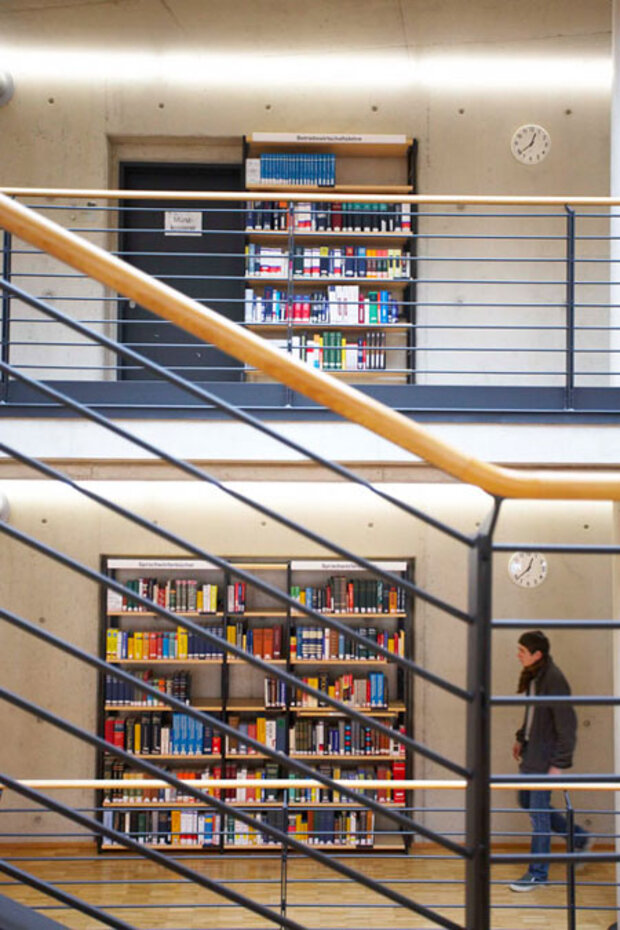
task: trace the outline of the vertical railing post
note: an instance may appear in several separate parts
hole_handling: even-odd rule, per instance
[[[468,636],[468,689],[472,695],[467,712],[467,768],[471,771],[466,792],[466,844],[470,854],[466,866],[466,930],[490,930],[490,793],[491,625],[492,551],[492,536],[501,501],[496,501],[492,514],[485,520],[471,550],[469,561],[469,612],[471,620]]]
[[[284,842],[282,846],[281,853],[281,864],[280,913],[283,918],[287,916],[288,867],[288,843]],[[288,823],[288,790],[284,788],[283,795],[283,819],[282,830],[286,832]]]
[[[1,340],[0,357],[5,365],[10,364],[10,331],[11,297],[4,289],[2,295],[2,303]],[[3,280],[10,282],[11,278],[12,236],[8,230],[4,230],[3,237],[3,250],[2,273]],[[0,377],[0,401],[5,403],[8,399],[8,389],[9,377],[7,371],[3,370]]]
[[[565,323],[566,334],[565,349],[565,409],[574,410],[575,364],[575,211],[566,204],[565,209],[567,217],[566,234],[566,290]]]
[[[568,930],[576,930],[576,899],[575,876],[575,865],[574,861],[567,861],[567,926]],[[564,791],[564,795],[566,812],[566,820],[567,824],[566,833],[567,851],[572,854],[575,850],[574,835],[574,812],[568,792]]]

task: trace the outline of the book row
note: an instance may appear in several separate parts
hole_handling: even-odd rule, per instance
[[[291,296],[285,291],[265,285],[262,294],[251,288],[245,288],[244,307],[244,321],[249,324],[264,323],[320,323],[342,325],[393,325],[398,322],[401,312],[401,304],[396,297],[387,290],[371,291],[366,294],[360,292],[360,285],[330,285],[326,292],[318,291],[305,294],[297,293]]]
[[[151,714],[139,716],[129,716],[125,718],[107,717],[104,726],[104,737],[107,742],[132,753],[144,755],[173,755],[186,756],[199,755],[222,755],[222,740],[220,735],[211,727],[185,714],[174,712],[162,714]]]
[[[292,153],[278,152],[276,153],[263,153],[257,158],[246,158],[246,183],[250,184],[254,183],[297,186],[334,186],[336,166],[335,155],[328,153]]]
[[[408,280],[410,273],[410,255],[399,248],[380,248],[350,245],[339,247],[322,246],[318,247],[295,246],[292,252],[281,248],[251,243],[245,246],[246,277],[288,277],[290,271],[296,279],[319,278],[362,278],[372,281],[379,279],[392,280]]]
[[[186,670],[167,675],[157,675],[151,670],[133,672],[135,677],[164,694],[170,695],[187,703],[191,703],[191,675]],[[147,706],[165,706],[153,696],[144,692],[129,682],[117,678],[113,675],[106,675],[104,683],[104,699],[106,704],[117,705],[129,704],[133,705],[140,704]]]
[[[324,585],[305,586],[293,585],[290,589],[291,597],[312,608],[321,612],[346,613],[401,613],[405,611],[406,597],[404,589],[390,585],[380,579],[347,578],[345,575],[332,576]]]
[[[385,708],[388,704],[388,682],[383,672],[370,672],[366,678],[357,678],[351,673],[345,673],[330,682],[328,672],[321,672],[314,676],[305,676],[300,680],[309,686],[321,691],[340,702],[361,708]],[[321,699],[300,689],[295,689],[295,696],[290,706],[305,708],[327,706]]]
[[[180,627],[175,631],[128,631],[109,627],[106,634],[106,661],[125,660],[192,659],[221,659],[225,651],[203,636]],[[223,625],[208,627],[211,634],[221,639],[226,639],[226,631]]]
[[[235,738],[226,735],[226,750],[228,755],[242,754],[247,755],[253,755],[257,754],[256,750],[245,741],[245,737],[251,738],[268,747],[285,753],[287,748],[286,720],[284,716],[267,718],[260,715],[252,719],[242,719],[237,715],[229,714],[227,722],[239,732],[239,736]]]
[[[106,639],[106,661],[143,661],[198,659],[223,659],[224,651],[199,634],[180,629],[176,631],[130,631],[109,628]],[[384,660],[368,647],[354,641],[343,633],[317,626],[298,626],[291,628],[290,645],[290,661],[299,659]],[[210,628],[210,632],[252,655],[268,660],[280,660],[283,656],[283,626],[245,628],[244,623],[231,624]],[[139,673],[144,681],[159,690],[184,700],[189,700],[189,678],[180,674],[155,676],[152,671]],[[106,702],[133,703],[128,695],[133,694],[137,703],[153,704],[155,700],[111,675],[106,680]],[[389,632],[372,627],[361,627],[358,632],[397,655],[404,655],[404,631]]]
[[[256,780],[257,787],[212,788],[205,792],[219,799],[247,802],[275,802],[282,799],[282,791],[274,788],[260,788],[260,781],[267,779],[275,779],[281,777],[280,768],[277,764],[266,762],[262,767],[254,766],[250,768],[236,762],[227,761],[224,765],[207,765],[199,770],[181,771],[177,769],[163,769],[172,773],[180,780],[189,782],[208,778],[245,779]],[[143,777],[143,773],[128,770],[126,764],[120,760],[107,758],[104,767],[104,778],[119,780],[119,786],[104,792],[104,802],[111,804],[123,802],[140,803],[150,802],[157,803],[171,802],[200,803],[191,795],[171,786],[156,788],[132,788],[132,781]]]
[[[226,638],[228,642],[239,647],[250,654],[267,659],[278,659],[282,657],[283,628],[280,624],[268,627],[254,626],[246,629],[244,622],[239,621],[234,624],[226,624]]]
[[[376,330],[365,333],[350,341],[340,332],[332,331],[311,335],[304,333],[293,336],[291,340],[271,340],[273,346],[314,368],[326,371],[354,371],[385,370],[387,366],[386,332]]]
[[[130,579],[124,582],[125,587],[160,606],[172,611],[181,612],[196,612],[215,613],[220,605],[218,597],[219,589],[217,584],[204,584],[196,579],[171,579],[163,580],[152,577],[142,577],[134,579]],[[147,609],[127,595],[108,589],[107,600],[108,611],[143,611]]]
[[[248,202],[246,216],[246,228],[251,231],[288,231],[291,225],[295,232],[348,232],[411,233],[411,204],[398,202],[317,202],[301,201],[291,205],[292,211],[286,201]]]
[[[289,729],[289,751],[292,756],[296,754],[337,755],[404,755],[404,746],[397,740],[372,728],[361,725],[358,721],[338,720],[334,721],[298,719]]]
[[[313,811],[287,813],[280,809],[256,811],[252,814],[258,825],[252,826],[238,821],[232,814],[226,815],[188,809],[174,810],[136,810],[116,811],[108,809],[103,811],[103,826],[126,834],[140,843],[157,846],[183,846],[201,848],[219,846],[222,840],[225,846],[235,847],[277,845],[278,841],[260,828],[261,823],[272,826],[302,842],[314,845],[360,846],[371,847],[374,842],[374,813],[364,810],[335,810],[327,808]],[[114,846],[114,841],[104,838],[103,846]]]
[[[176,845],[206,848],[220,845],[221,835],[221,815],[205,811],[179,810],[156,810],[114,811],[106,808],[103,812],[103,826],[125,834],[140,843],[157,846]],[[115,841],[104,837],[102,846],[112,846]]]
[[[346,635],[335,630],[318,626],[298,626],[291,631],[290,647],[291,659],[309,659],[369,660],[386,661],[368,646],[355,641]],[[401,630],[389,632],[372,627],[360,627],[356,631],[371,641],[398,655],[405,656],[405,633]]]
[[[248,767],[240,763],[227,761],[225,765],[209,765],[197,771],[164,770],[173,771],[178,780],[191,782],[203,779],[220,778],[256,781],[256,787],[239,786],[207,789],[207,793],[219,799],[237,803],[267,803],[282,802],[283,790],[271,787],[260,787],[260,781],[288,777],[292,786],[286,790],[290,803],[349,803],[340,792],[324,786],[306,787],[295,787],[295,780],[303,777],[293,772],[283,773],[276,763],[267,762],[261,767]],[[125,764],[119,760],[106,760],[104,767],[104,778],[118,780],[119,786],[104,792],[104,801],[109,804],[132,803],[132,804],[177,802],[201,804],[193,796],[171,786],[156,788],[132,788],[132,782],[145,776],[142,772],[128,771]],[[396,787],[406,776],[406,762],[401,759],[374,765],[364,764],[342,766],[321,762],[316,769],[321,775],[336,780],[380,779],[393,781],[395,786],[361,790],[361,794],[381,802],[405,803],[405,789]]]
[[[406,800],[405,788],[395,787],[398,783],[406,778],[406,761],[399,759],[386,763],[382,762],[375,765],[364,764],[342,767],[322,762],[316,767],[318,773],[338,781],[379,779],[394,781],[395,786],[363,790],[358,787],[354,789],[366,796],[381,802],[390,802],[398,804],[405,804]],[[323,786],[319,787],[287,788],[289,803],[351,803],[341,792]],[[294,773],[289,773],[288,777],[294,782],[299,776]]]

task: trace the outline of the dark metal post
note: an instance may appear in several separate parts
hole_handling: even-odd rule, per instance
[[[2,294],[1,350],[0,351],[2,362],[6,364],[10,364],[10,329],[11,295],[3,289]],[[12,234],[6,229],[3,235],[3,251],[2,276],[5,281],[11,281]],[[7,372],[3,371],[0,375],[0,401],[6,403],[9,377]]]
[[[280,901],[280,913],[282,917],[287,917],[287,890],[288,868],[288,860],[289,852],[288,843],[284,842],[282,846],[281,853],[281,878]],[[288,789],[283,789],[283,802],[282,806],[283,816],[282,830],[286,832],[288,824]]]
[[[472,621],[468,635],[468,690],[474,695],[467,712],[467,767],[471,772],[466,792],[466,844],[471,854],[466,865],[466,930],[489,930],[490,924],[490,708],[492,545],[492,535],[500,505],[498,500],[491,515],[483,525],[471,551],[469,565],[469,611]]]
[[[575,865],[573,861],[567,861],[567,926],[568,930],[576,930],[576,899],[575,876]],[[568,792],[564,791],[566,811],[567,829],[566,842],[567,840],[567,851],[572,854],[575,850],[574,835],[574,812]]]
[[[566,332],[566,359],[565,382],[565,409],[574,410],[575,353],[575,213],[570,207],[566,206],[567,221],[566,236],[566,318],[565,322]]]

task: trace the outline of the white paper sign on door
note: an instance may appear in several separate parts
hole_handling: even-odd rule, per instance
[[[200,236],[202,233],[202,213],[198,211],[173,211],[164,211],[164,228],[166,236]]]

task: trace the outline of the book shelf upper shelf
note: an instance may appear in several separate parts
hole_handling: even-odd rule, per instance
[[[294,185],[290,184],[278,185],[271,182],[263,183],[247,183],[247,191],[265,191],[297,193],[307,192],[328,194],[333,193],[339,194],[352,193],[384,195],[400,194],[405,195],[413,193],[411,185],[389,185],[337,184],[330,186],[306,185]]]

